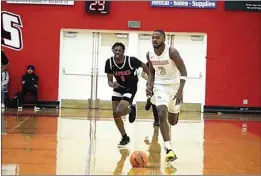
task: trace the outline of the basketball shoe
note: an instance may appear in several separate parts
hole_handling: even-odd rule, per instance
[[[177,159],[177,157],[173,150],[166,150],[166,154],[165,161],[167,162],[171,162]]]
[[[129,122],[132,123],[135,121],[137,114],[137,109],[136,104],[134,104],[130,106],[131,108],[131,112],[129,114]]]
[[[130,142],[130,138],[127,136],[126,136],[122,137],[122,138],[118,145],[120,146],[124,146],[128,144]]]

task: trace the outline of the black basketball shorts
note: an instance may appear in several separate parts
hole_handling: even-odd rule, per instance
[[[132,103],[137,91],[137,85],[136,87],[134,86],[135,87],[125,88],[119,88],[121,87],[114,89],[113,88],[112,101],[119,101],[123,100],[128,101],[131,105]]]

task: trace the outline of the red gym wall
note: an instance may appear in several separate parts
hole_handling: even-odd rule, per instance
[[[111,2],[110,14],[101,16],[97,15],[88,15],[85,11],[85,2],[76,1],[74,6],[38,5],[20,5],[8,4],[2,1],[2,10],[11,12],[20,15],[22,20],[23,26],[22,30],[24,46],[23,50],[19,51],[14,51],[7,48],[4,48],[11,61],[9,68],[10,76],[11,74],[10,89],[11,95],[17,92],[19,88],[21,76],[24,72],[27,65],[33,63],[36,67],[36,72],[40,77],[40,100],[45,100],[54,101],[58,100],[59,60],[59,33],[61,28],[128,30],[127,24],[129,20],[141,20],[141,30],[150,31],[160,28],[166,31],[185,32],[205,32],[208,34],[207,57],[206,94],[206,105],[213,106],[243,106],[243,99],[248,99],[249,104],[246,106],[261,107],[261,27],[261,13],[253,12],[240,12],[224,11],[224,1],[218,2],[218,9],[195,9],[151,8],[148,2]]]

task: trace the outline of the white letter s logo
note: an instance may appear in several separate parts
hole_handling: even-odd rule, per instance
[[[2,45],[8,48],[20,51],[23,47],[22,33],[21,28],[23,27],[22,22],[20,16],[9,12],[4,11],[1,13],[2,29]]]

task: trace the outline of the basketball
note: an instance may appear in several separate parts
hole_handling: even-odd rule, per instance
[[[144,167],[146,166],[148,162],[148,158],[146,153],[143,151],[136,151],[132,153],[130,157],[130,162],[133,167]]]

